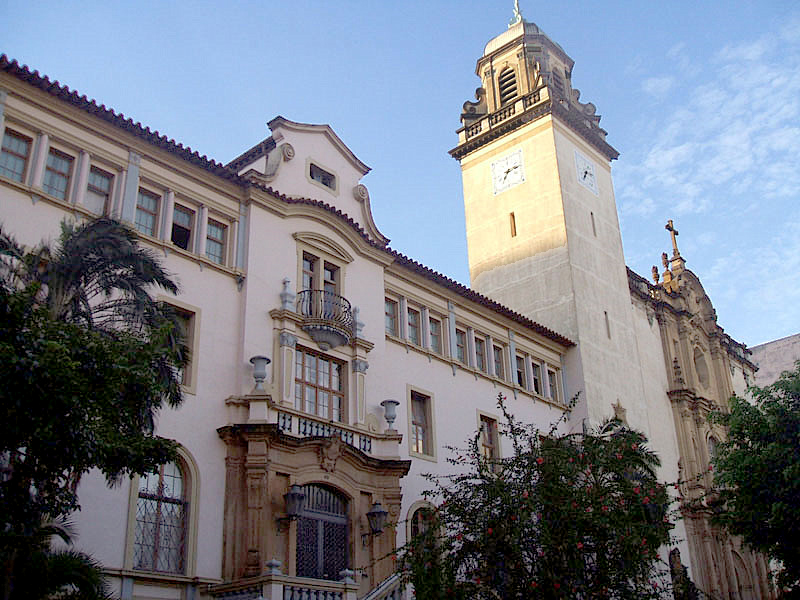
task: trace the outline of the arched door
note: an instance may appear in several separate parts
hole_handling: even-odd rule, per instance
[[[305,494],[304,506],[297,523],[297,550],[296,554],[297,576],[334,580],[339,580],[341,571],[348,568],[348,520],[347,513],[348,503],[346,498],[332,489],[321,485],[309,484],[302,487]]]

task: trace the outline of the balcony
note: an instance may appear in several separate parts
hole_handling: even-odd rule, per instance
[[[343,297],[325,290],[309,290],[302,290],[296,297],[296,311],[303,318],[301,326],[319,346],[321,350],[326,351],[332,348],[350,343],[353,339],[354,321],[350,302]]]

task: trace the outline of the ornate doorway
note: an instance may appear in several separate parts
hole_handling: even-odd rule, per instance
[[[321,485],[309,484],[302,487],[305,494],[304,507],[297,523],[297,551],[296,556],[297,576],[333,580],[338,580],[340,571],[348,568],[348,519],[347,514],[348,502],[346,498],[332,489]]]

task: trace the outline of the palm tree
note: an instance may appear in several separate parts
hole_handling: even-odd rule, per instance
[[[138,243],[138,235],[118,220],[103,217],[81,224],[64,221],[58,245],[53,246],[44,242],[28,252],[0,227],[0,287],[4,294],[26,288],[32,292],[32,301],[47,308],[51,319],[78,325],[116,335],[123,331],[145,338],[162,328],[168,329],[167,343],[175,352],[177,364],[165,362],[159,366],[159,371],[169,390],[166,400],[173,408],[182,402],[178,372],[188,361],[188,350],[183,343],[184,337],[179,319],[169,305],[153,300],[151,290],[155,287],[176,294],[179,290],[178,285],[161,265],[158,255]]]
[[[62,600],[103,600],[111,598],[101,566],[91,556],[70,548],[75,537],[71,523],[65,519],[45,520],[30,535],[20,539],[11,549],[6,546],[1,550],[14,553],[14,559],[4,563],[13,566],[13,577],[4,577],[2,595],[3,600],[44,600],[54,598]]]

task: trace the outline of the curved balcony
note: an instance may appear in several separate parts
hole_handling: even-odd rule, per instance
[[[354,324],[350,302],[341,296],[325,290],[303,290],[297,295],[296,304],[296,312],[303,317],[302,327],[320,347],[324,351],[342,345],[350,343],[353,338],[353,330]]]

